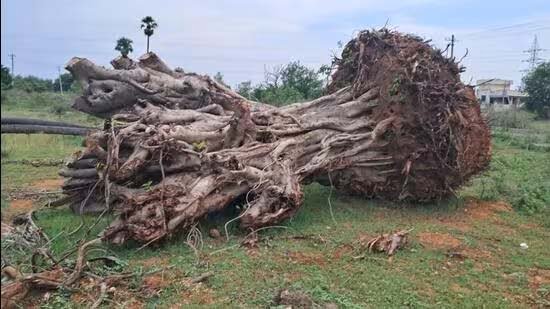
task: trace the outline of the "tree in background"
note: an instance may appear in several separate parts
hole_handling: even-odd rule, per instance
[[[330,77],[332,73],[332,66],[328,65],[323,65],[319,68],[318,72],[319,76],[324,80],[324,86],[328,85],[329,83]]]
[[[65,73],[60,76],[61,80],[62,88],[65,92],[66,91],[73,89],[72,84],[73,86],[74,79],[71,73]],[[53,89],[56,93],[60,91],[59,78],[58,78],[54,80],[53,85]]]
[[[13,78],[13,88],[17,89],[22,90],[29,93],[32,92],[43,92],[50,91],[54,88],[52,84],[54,82],[50,79],[45,79],[30,75],[31,76],[22,76],[18,75]]]
[[[231,87],[225,83],[223,74],[221,72],[217,72],[213,77],[214,81],[215,80],[226,87],[230,89]]]
[[[282,86],[285,87],[297,90],[303,97],[303,99],[312,99],[321,96],[323,87],[323,83],[319,76],[318,72],[303,65],[298,62],[291,62],[282,69],[281,76]]]
[[[2,65],[1,66],[1,74],[0,78],[1,88],[3,89],[7,89],[11,87],[12,83],[12,76],[9,69],[6,67]]]
[[[540,117],[546,119],[550,119],[550,62],[545,62],[536,67],[533,71],[528,74],[523,81],[525,86],[524,90],[530,95],[526,99],[526,108],[531,111],[535,112]]]
[[[133,41],[132,40],[125,37],[120,37],[117,41],[115,49],[121,53],[122,57],[127,58],[129,53],[133,52],[133,48],[132,45]]]
[[[265,78],[264,82],[254,87],[250,81],[243,82],[237,85],[236,89],[238,93],[249,99],[278,106],[301,101],[306,100],[314,99],[322,95],[324,84],[324,74],[326,74],[325,65],[318,71],[309,68],[303,65],[299,62],[292,62],[284,66],[278,66],[270,70],[265,72]]]
[[[253,88],[252,83],[250,80],[248,81],[242,82],[236,85],[236,92],[238,93],[245,98],[253,100],[252,95]]]
[[[150,36],[154,35],[154,28],[155,30],[158,26],[158,25],[154,19],[150,16],[145,16],[142,20],[141,28],[144,29],[144,33],[147,37],[147,54],[149,51],[149,42]]]

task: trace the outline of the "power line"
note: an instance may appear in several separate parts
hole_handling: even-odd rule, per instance
[[[463,37],[488,36],[487,35],[493,36],[497,33],[501,35],[511,31],[512,33],[517,32],[527,32],[545,30],[549,28],[547,23],[546,25],[546,19],[541,21],[536,21],[524,23],[514,24],[506,26],[491,28],[462,34],[462,38]]]

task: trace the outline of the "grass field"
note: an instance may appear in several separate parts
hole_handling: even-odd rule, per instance
[[[178,307],[185,305],[220,307],[270,307],[277,292],[283,288],[308,294],[319,307],[332,304],[342,308],[389,307],[486,307],[490,308],[550,306],[550,154],[546,148],[535,145],[548,143],[550,122],[530,121],[522,131],[500,128],[494,130],[494,156],[490,169],[461,190],[456,198],[444,202],[425,205],[400,204],[341,196],[325,187],[313,184],[305,188],[305,202],[297,216],[283,225],[262,232],[258,248],[247,249],[238,245],[247,234],[229,226],[229,240],[208,238],[209,225],[200,226],[204,243],[197,256],[185,243],[185,234],[156,247],[140,248],[131,244],[121,247],[104,247],[121,260],[124,269],[139,272],[168,268],[151,276],[138,276],[110,292],[105,307],[131,308]],[[2,163],[2,220],[8,221],[14,214],[45,205],[45,200],[11,199],[22,190],[55,190],[60,183],[56,167],[36,167],[20,164]],[[24,159],[58,159],[69,155],[80,147],[80,138],[39,135],[2,135],[2,161]],[[37,222],[50,237],[58,235],[52,243],[53,250],[59,254],[72,247],[87,232],[84,228],[70,235],[83,222],[85,227],[92,225],[96,217],[74,217],[67,208],[43,209],[37,212]],[[367,241],[378,234],[400,229],[412,229],[408,245],[391,259],[379,254],[368,253],[365,247]],[[40,302],[44,308],[87,307],[98,297],[98,288],[83,284],[78,293],[56,292]],[[2,107],[2,115],[39,116],[49,111],[8,108]],[[211,270],[214,274],[206,283],[190,284],[189,279]],[[88,238],[92,238],[111,220],[108,216],[89,232]],[[64,114],[64,120],[97,123],[80,115]],[[225,221],[221,218],[216,226],[223,233]],[[527,243],[529,249],[522,249],[519,243]],[[329,198],[334,216],[329,211]]]

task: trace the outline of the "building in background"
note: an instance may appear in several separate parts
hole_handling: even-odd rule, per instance
[[[510,89],[513,82],[512,80],[494,79],[480,79],[482,80],[477,80],[476,95],[483,107],[484,106],[491,106],[498,109],[509,109],[515,107],[520,107],[524,103],[524,99],[528,94],[515,90]]]

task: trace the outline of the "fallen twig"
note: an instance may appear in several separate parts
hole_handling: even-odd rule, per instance
[[[374,251],[381,252],[385,252],[389,256],[394,255],[397,250],[401,248],[406,244],[407,240],[407,235],[413,230],[411,229],[407,230],[402,230],[394,233],[388,234],[383,234],[376,237],[372,239],[367,243],[367,247],[370,252]]]
[[[189,282],[192,284],[196,284],[202,282],[203,282],[214,275],[214,273],[210,271],[205,273],[204,273],[194,278]]]

